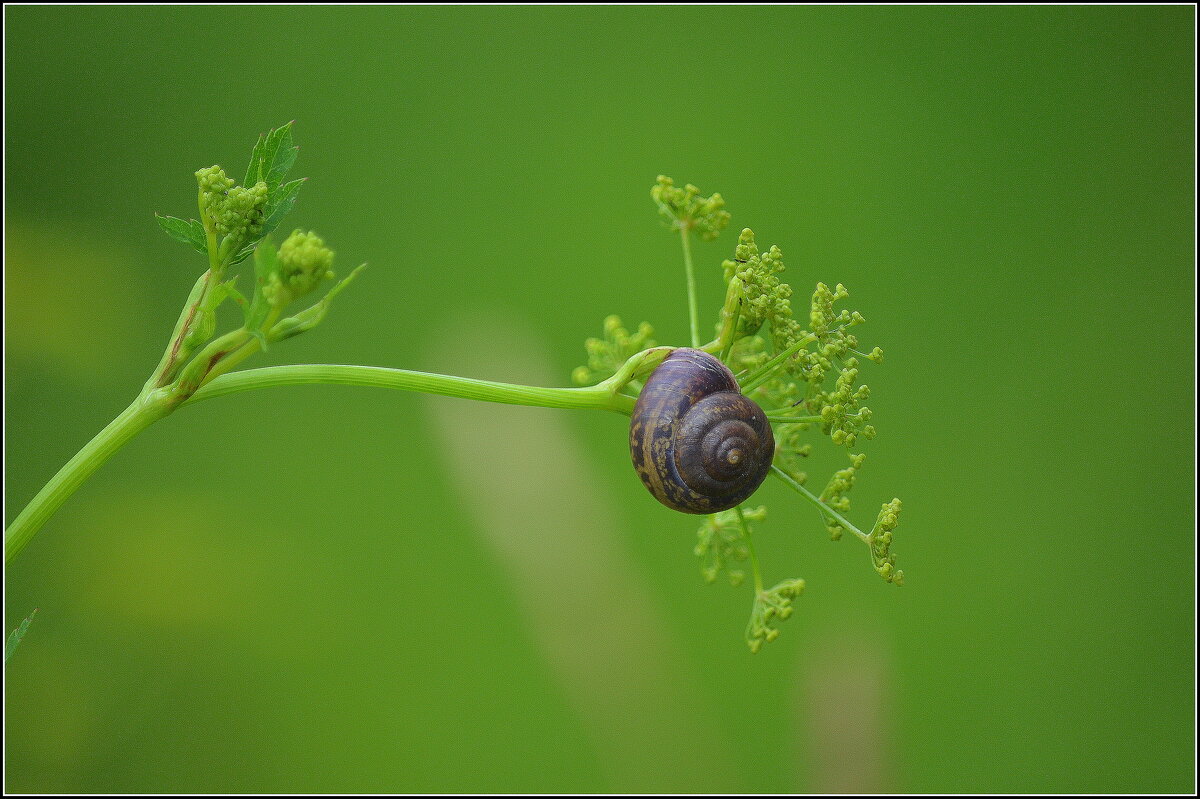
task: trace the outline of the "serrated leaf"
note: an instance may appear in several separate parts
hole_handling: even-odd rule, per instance
[[[253,150],[246,177],[242,185],[250,188],[260,181],[266,183],[269,193],[278,187],[295,161],[298,151],[292,142],[291,126],[294,123],[290,122],[283,126],[272,130],[260,137]]]
[[[267,184],[269,191],[273,191],[282,184],[283,180],[294,164],[298,156],[298,147],[290,144],[290,132],[289,134],[288,145],[280,149],[272,163],[264,180]]]
[[[253,148],[246,175],[243,181],[243,186],[253,186],[258,182],[265,145],[266,134],[260,134],[255,146]]]
[[[160,227],[170,236],[178,241],[190,245],[200,253],[207,254],[207,244],[205,232],[202,224],[196,220],[185,220],[173,217],[160,215],[156,213],[155,217]]]
[[[299,179],[280,186],[269,195],[264,214],[263,231],[265,235],[274,231],[294,206],[297,198],[297,192],[306,179]]]
[[[20,642],[28,630],[32,620],[38,609],[36,607],[28,617],[24,619],[18,627],[12,631],[8,637],[6,643],[4,659],[5,665],[9,661]]]

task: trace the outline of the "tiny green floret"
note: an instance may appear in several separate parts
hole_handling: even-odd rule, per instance
[[[893,530],[898,526],[901,502],[897,497],[882,506],[875,525],[869,536],[872,560],[875,569],[886,582],[904,585],[904,571],[895,569],[895,556],[889,553],[893,538]]]
[[[681,188],[676,186],[670,177],[659,175],[650,193],[664,221],[673,228],[697,232],[702,239],[708,241],[716,238],[729,222],[731,214],[724,210],[725,202],[718,192],[704,198],[696,186],[689,184]]]
[[[865,454],[850,455],[850,456],[851,465],[834,473],[825,489],[820,496],[821,501],[831,508],[843,515],[849,511],[851,501],[847,495],[855,483],[858,472],[864,463],[866,458]],[[842,526],[830,518],[826,516],[826,525],[832,540],[839,540],[845,530]]]
[[[730,584],[736,587],[744,581],[745,573],[740,570],[727,570],[731,561],[745,561],[749,557],[748,536],[750,521],[763,521],[766,517],[766,506],[754,508],[741,508],[742,518],[740,519],[736,508],[705,516],[697,533],[698,541],[693,553],[700,559],[702,576],[707,583],[714,583],[722,571],[727,571]]]
[[[803,592],[806,582],[802,579],[788,579],[769,589],[758,591],[755,596],[751,617],[746,630],[746,641],[751,651],[755,653],[759,652],[764,644],[775,640],[779,635],[779,630],[774,624],[791,616],[793,612],[792,601]]]
[[[572,381],[578,385],[587,385],[599,382],[613,376],[636,354],[654,347],[653,330],[650,324],[643,322],[632,333],[625,328],[619,316],[610,315],[603,321],[603,338],[587,338],[585,345],[588,360],[586,365],[578,367],[571,373]]]

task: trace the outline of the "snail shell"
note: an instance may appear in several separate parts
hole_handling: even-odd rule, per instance
[[[635,404],[630,430],[630,448],[634,467],[651,494],[668,507],[685,513],[706,514],[732,508],[751,496],[765,478],[771,466],[775,445],[770,425],[761,407],[741,393],[733,374],[719,359],[697,349],[682,348],[672,351],[649,377]]]

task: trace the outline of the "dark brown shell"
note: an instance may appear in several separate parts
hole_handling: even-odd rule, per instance
[[[741,393],[733,374],[720,360],[698,349],[680,348],[670,353],[648,379],[635,404],[630,430],[630,446],[633,465],[650,493],[668,507],[685,513],[706,514],[732,508],[750,497],[766,477],[773,459],[774,441],[770,425],[760,407]]]

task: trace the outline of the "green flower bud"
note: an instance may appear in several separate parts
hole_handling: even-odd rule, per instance
[[[271,276],[271,280],[264,288],[264,293],[271,304],[277,307],[283,306],[315,289],[322,279],[334,277],[331,269],[334,253],[324,245],[323,240],[314,233],[297,229],[282,243],[278,251],[279,271]]]
[[[697,187],[689,183],[683,188],[676,187],[671,178],[660,175],[651,190],[651,197],[658,206],[661,216],[674,228],[688,230],[696,230],[704,240],[714,239],[728,223],[731,214],[723,210],[725,202],[719,193],[706,198],[701,196]]]
[[[263,212],[266,204],[268,191],[266,184],[260,181],[255,186],[248,188],[238,186],[230,189],[218,205],[210,207],[215,230],[220,236],[233,236],[239,239],[252,238],[262,234]]]
[[[226,192],[234,186],[234,181],[228,178],[221,167],[216,165],[198,170],[195,174],[201,191],[207,196],[223,197]]]

